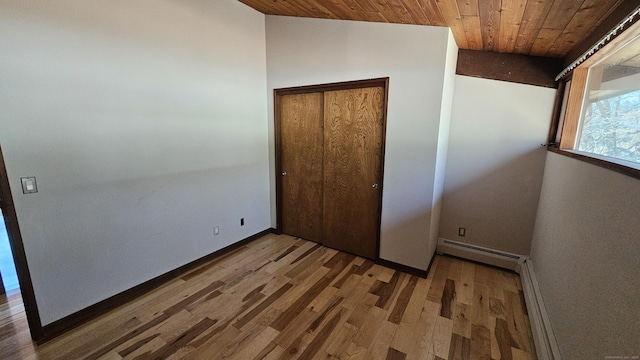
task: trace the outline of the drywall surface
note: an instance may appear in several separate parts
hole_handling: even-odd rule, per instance
[[[632,358],[640,355],[640,300],[638,287],[640,276],[640,237],[638,233],[640,214],[640,180],[554,153],[548,153],[531,254],[540,288],[563,359],[583,359]]]
[[[0,15],[0,138],[42,322],[47,324],[228,245],[270,227],[269,179],[264,16],[234,0],[198,1],[76,1],[15,1],[2,1]],[[23,195],[20,186],[21,176],[36,176],[39,193]],[[220,226],[220,235],[213,237],[213,226]],[[240,217],[245,217],[246,225],[240,228]]]
[[[430,260],[429,243],[438,148],[448,42],[451,41],[448,28],[363,22],[266,16],[268,93],[270,134],[273,134],[273,89],[279,88],[386,77],[390,79],[382,212],[380,258],[425,270]],[[272,225],[275,225],[275,197],[272,197]],[[272,174],[275,174],[273,151],[271,157]],[[272,176],[272,189],[275,189],[275,176]]]
[[[555,89],[456,75],[456,79],[445,180],[444,195],[440,225],[440,237],[518,254],[529,254],[543,173],[546,149],[542,146],[546,141],[555,95]],[[466,227],[466,237],[458,236],[458,227]]]
[[[445,80],[443,84],[443,92],[439,126],[437,158],[434,179],[433,204],[433,210],[431,220],[429,247],[428,252],[431,257],[435,253],[438,239],[443,197],[444,193],[444,187],[450,132],[450,125],[453,107],[455,85],[458,48],[450,31],[445,62]]]

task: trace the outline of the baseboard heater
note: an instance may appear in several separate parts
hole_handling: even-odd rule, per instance
[[[533,267],[532,260],[526,257],[523,260],[519,271],[521,279],[525,301],[532,329],[535,346],[538,359],[543,360],[561,360],[561,355],[551,324],[548,314],[546,310]]]
[[[518,272],[520,260],[524,256],[515,254],[460,242],[442,238],[439,238],[436,251],[440,254],[446,254],[499,267]]]

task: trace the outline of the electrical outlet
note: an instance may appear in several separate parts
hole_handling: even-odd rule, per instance
[[[213,230],[215,236],[219,235],[219,226],[215,226]]]
[[[466,229],[462,227],[461,226],[458,230],[458,236],[463,237],[466,235]]]
[[[240,221],[240,225],[243,226],[244,226],[244,218],[241,218]]]

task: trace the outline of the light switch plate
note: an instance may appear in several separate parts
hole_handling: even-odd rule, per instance
[[[38,192],[37,188],[36,179],[35,177],[22,177],[21,180],[23,194],[37,193]]]

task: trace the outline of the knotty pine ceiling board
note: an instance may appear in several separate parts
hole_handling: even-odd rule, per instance
[[[264,14],[304,17],[441,26],[450,27],[458,45],[462,49],[491,51],[553,57],[564,57],[573,46],[582,40],[608,15],[624,0],[238,0]]]

